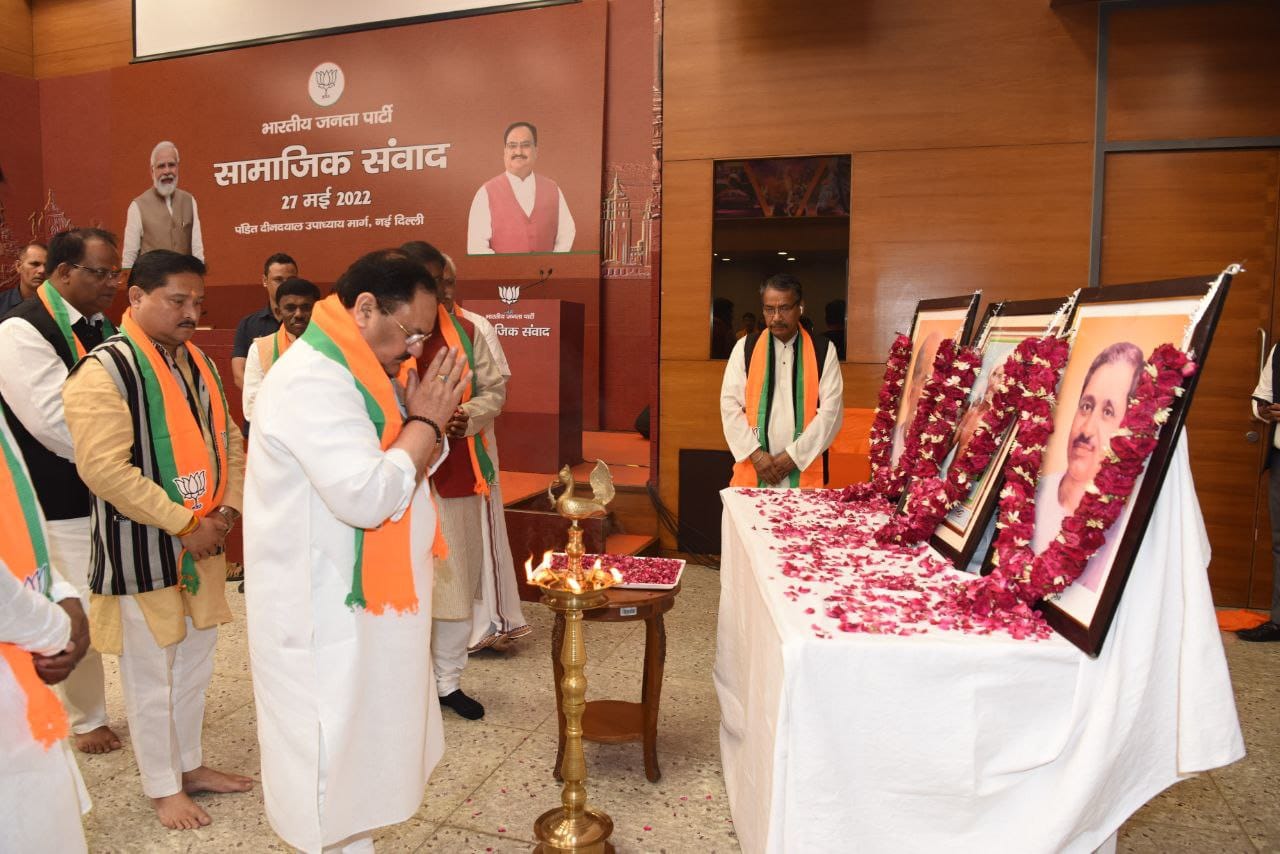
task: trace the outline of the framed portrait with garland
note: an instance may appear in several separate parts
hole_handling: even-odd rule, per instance
[[[995,395],[1005,374],[1005,364],[1020,342],[1028,338],[1062,334],[1069,323],[1075,297],[1066,300],[1054,299],[1008,301],[989,305],[974,343],[983,358],[963,412],[951,440],[951,448],[941,468],[940,476],[945,477],[950,467],[970,445],[993,404]],[[978,554],[977,563],[981,566],[983,547],[989,545],[1002,476],[1002,468],[1012,437],[1011,427],[1006,426],[999,436],[992,437],[993,453],[983,455],[986,461],[971,477],[967,492],[942,519],[930,540],[930,544],[960,569],[965,569]]]
[[[906,369],[906,376],[894,423],[890,458],[892,463],[896,464],[905,446],[906,432],[914,419],[917,406],[939,347],[944,340],[954,339],[961,345],[967,344],[972,336],[981,295],[979,291],[969,295],[920,301],[917,305],[909,335],[911,340],[910,356]]]
[[[1087,654],[1095,657],[1102,647],[1129,575],[1135,571],[1157,571],[1161,568],[1133,566],[1191,403],[1229,287],[1230,272],[1220,275],[1095,288],[1080,293],[1065,334],[1071,348],[1059,382],[1052,417],[1053,428],[1040,451],[1042,461],[1035,485],[1035,514],[1031,548],[1043,577],[1075,577],[1062,590],[1044,597],[1037,605],[1051,626]],[[998,557],[999,533],[987,560]],[[1107,513],[1118,514],[1107,528],[1104,519]],[[1125,459],[1133,466],[1126,475]]]

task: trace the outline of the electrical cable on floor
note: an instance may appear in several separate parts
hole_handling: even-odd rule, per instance
[[[665,529],[669,532],[679,546],[679,520],[662,501],[652,483],[647,483],[646,488],[660,524]],[[682,550],[698,563],[716,571],[720,570],[720,556],[707,554],[684,549]],[[686,533],[705,539],[710,539],[707,534],[686,523],[685,524]]]

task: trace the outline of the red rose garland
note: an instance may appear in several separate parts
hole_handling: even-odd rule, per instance
[[[912,478],[931,478],[938,474],[959,420],[965,402],[968,398],[981,363],[981,354],[973,347],[960,347],[955,341],[947,340],[942,343],[935,359],[933,373],[926,385],[912,428],[915,443],[906,443],[900,462],[905,473]],[[923,409],[926,395],[930,398],[927,413]],[[909,457],[907,450],[914,452]]]
[[[869,501],[878,495],[883,495],[891,480],[892,467],[891,462],[892,434],[898,408],[900,403],[911,353],[911,340],[908,335],[898,334],[892,343],[886,363],[884,378],[878,395],[876,412],[870,430],[869,453],[873,479],[869,482],[846,487],[844,493],[851,500]]]
[[[999,532],[995,546],[997,565],[992,574],[955,589],[950,605],[957,611],[980,618],[997,614],[1025,615],[1034,603],[1064,589],[1076,579],[1105,541],[1105,535],[1122,513],[1148,458],[1157,446],[1160,427],[1167,419],[1173,399],[1183,393],[1182,382],[1194,374],[1197,365],[1171,344],[1158,346],[1139,377],[1138,385],[1118,431],[1113,436],[1101,468],[1073,514],[1064,521],[1057,537],[1041,555],[1033,555],[1030,544],[1035,522],[1035,479],[1051,427],[1040,427],[1038,414],[1031,415],[1032,430],[1024,436],[1028,424],[1025,415],[1013,451],[1024,451],[1016,459],[1012,451],[1005,465],[1006,486],[1001,498]]]
[[[968,496],[976,479],[985,472],[999,446],[999,441],[1012,420],[1021,396],[1021,388],[1010,378],[1019,375],[1015,365],[1021,356],[1016,350],[1008,357],[1000,377],[991,379],[996,388],[991,404],[962,453],[952,461],[944,480],[934,476],[917,478],[910,486],[904,514],[893,517],[874,534],[877,544],[883,546],[891,543],[905,545],[921,542],[931,536],[943,518],[955,504]]]

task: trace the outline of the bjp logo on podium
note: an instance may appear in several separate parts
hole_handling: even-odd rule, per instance
[[[199,500],[207,491],[207,471],[199,470],[193,473],[173,478],[173,482],[183,497],[184,501],[194,502],[190,509],[199,511],[203,506]]]
[[[507,305],[513,305],[518,301],[520,294],[520,286],[514,285],[512,286],[499,286],[498,290],[500,301]]]

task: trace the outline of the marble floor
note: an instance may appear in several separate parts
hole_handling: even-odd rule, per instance
[[[513,852],[531,849],[533,819],[560,801],[551,771],[556,747],[549,650],[550,616],[543,606],[526,604],[525,613],[537,631],[504,653],[483,652],[471,658],[463,687],[487,705],[485,720],[471,723],[445,711],[446,754],[431,780],[420,810],[411,820],[376,834],[379,850],[389,852]],[[662,695],[659,750],[662,778],[656,785],[645,781],[639,744],[585,745],[593,799],[615,819],[613,842],[618,852],[738,852],[719,764],[717,703],[711,680],[719,575],[702,567],[689,567],[676,608],[667,615],[668,657]],[[1280,852],[1280,644],[1252,645],[1225,638],[1249,755],[1231,767],[1178,784],[1147,805],[1120,831],[1120,852]],[[107,659],[109,710],[113,724],[126,740],[126,749],[106,756],[80,756],[80,764],[95,805],[84,821],[92,852],[288,851],[266,822],[260,793],[199,797],[214,823],[198,831],[170,832],[159,825],[141,789],[131,751],[113,658]],[[258,777],[258,754],[243,615],[243,597],[227,588],[237,621],[220,633],[214,679],[209,691],[204,743],[207,764]],[[643,650],[642,622],[618,624],[587,623],[589,695],[638,700]]]

